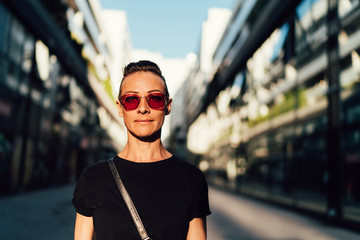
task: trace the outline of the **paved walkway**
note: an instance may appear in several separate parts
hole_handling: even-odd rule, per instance
[[[71,202],[74,185],[69,185],[63,187],[38,191],[0,199],[0,239],[13,240],[62,240],[73,239],[73,231],[75,220],[75,213]]]
[[[330,226],[312,218],[278,207],[276,207],[246,198],[240,196],[235,194],[219,190],[211,187],[209,194],[212,213],[208,219],[208,240],[301,240],[360,240],[360,234],[346,229]]]
[[[245,198],[238,195],[212,188],[209,193],[212,213],[208,219],[208,240],[360,240],[360,234],[340,228],[328,226],[316,220],[279,208],[275,207]],[[71,203],[72,193],[74,185],[69,185],[58,188],[43,190],[25,194],[10,197],[0,198],[0,239],[15,240],[62,240],[73,239],[73,233],[75,218],[75,212]]]

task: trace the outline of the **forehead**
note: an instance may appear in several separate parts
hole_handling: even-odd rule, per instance
[[[122,85],[122,90],[126,92],[127,91],[139,91],[137,92],[145,91],[158,90],[163,91],[165,87],[165,84],[162,78],[154,73],[150,72],[147,72],[142,71],[138,72],[135,72],[130,74],[126,77],[124,79]]]

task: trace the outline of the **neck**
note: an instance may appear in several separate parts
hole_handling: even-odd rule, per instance
[[[122,151],[117,155],[120,157],[131,161],[138,162],[154,162],[162,160],[171,157],[172,154],[166,150],[161,141],[160,137],[156,137],[142,138],[135,137],[131,134],[128,134],[128,140],[126,145]]]

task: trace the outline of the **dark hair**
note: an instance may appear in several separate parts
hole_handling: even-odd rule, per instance
[[[121,95],[122,87],[124,79],[129,75],[133,73],[142,71],[145,72],[151,72],[159,76],[164,81],[165,87],[165,92],[166,98],[169,98],[169,94],[166,82],[158,65],[153,62],[146,60],[141,60],[137,62],[132,62],[125,66],[123,70],[123,77],[120,86],[118,98],[120,99]]]

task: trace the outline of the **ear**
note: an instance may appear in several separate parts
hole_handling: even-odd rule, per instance
[[[121,118],[123,118],[123,111],[124,111],[121,104],[119,100],[116,100],[117,110],[118,108],[118,113]]]
[[[165,113],[165,115],[169,115],[171,111],[172,99],[173,98],[169,98],[168,102],[166,106]]]

